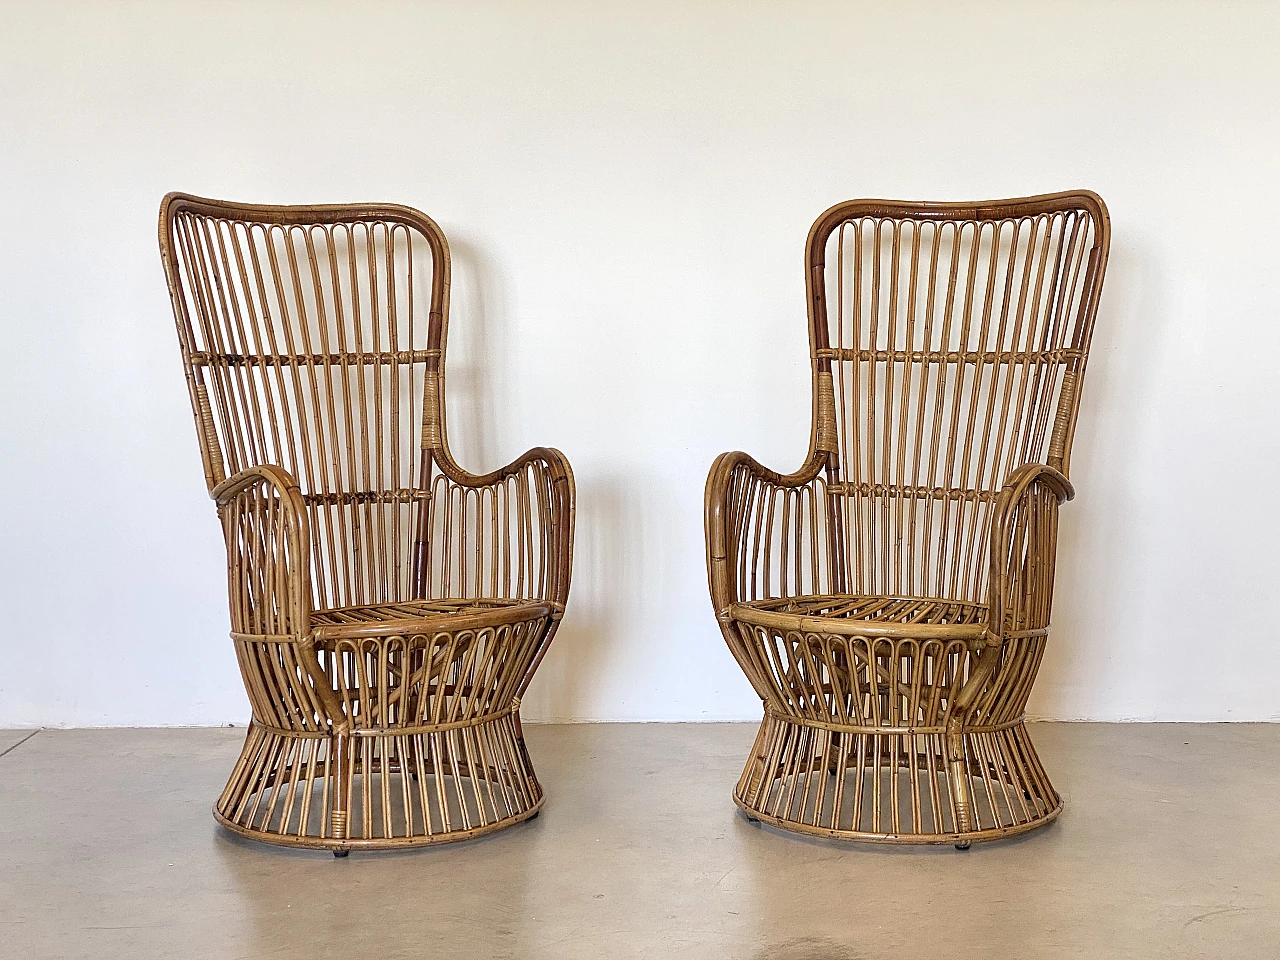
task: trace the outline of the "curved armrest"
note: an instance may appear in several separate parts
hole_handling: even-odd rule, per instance
[[[576,510],[576,494],[573,473],[566,456],[555,448],[535,447],[500,469],[481,475],[468,473],[450,459],[438,458],[442,475],[433,482],[426,525],[421,535],[419,586],[424,596],[483,596],[546,600],[552,604],[557,620],[563,612],[569,591]]]
[[[289,501],[286,508],[291,511],[304,510],[300,515],[305,523],[305,505],[299,485],[291,473],[283,467],[268,464],[249,467],[215,485],[210,491],[210,496],[220,506],[229,501],[242,491],[255,484],[266,483],[273,487],[281,496]]]
[[[436,459],[445,475],[454,482],[463,486],[476,487],[490,486],[516,474],[531,463],[539,463],[552,474],[572,484],[573,476],[568,460],[562,452],[555,448],[539,446],[530,449],[505,466],[485,474],[473,474],[461,467],[451,458],[446,459],[437,453]]]
[[[745,570],[739,559],[745,556],[755,559],[760,549],[769,554],[775,546],[773,539],[774,516],[780,501],[789,522],[797,522],[807,508],[801,491],[810,490],[816,498],[815,482],[828,456],[827,451],[815,451],[805,465],[793,474],[780,474],[767,468],[744,452],[723,453],[715,460],[708,475],[704,498],[704,519],[710,592],[717,616],[723,620],[730,606],[741,599],[744,591],[754,593],[760,588],[744,582]],[[779,561],[773,564],[765,557],[763,590],[767,594],[771,586],[769,573],[776,572],[784,589],[789,570],[803,568],[800,545],[789,542],[789,525],[778,532]],[[806,570],[811,576],[818,574],[817,554],[809,556],[810,566]],[[816,499],[809,498],[807,510],[817,511]],[[810,553],[821,545],[815,540]]]
[[[288,471],[272,464],[250,467],[216,485],[209,493],[218,506],[227,539],[229,568],[232,575],[232,624],[236,632],[278,635],[308,633],[310,614],[310,538],[308,516],[299,486]]]
[[[1056,468],[1039,463],[1023,464],[1011,473],[996,502],[991,525],[988,634],[991,640],[1001,641],[1007,632],[1048,628],[1056,550],[1057,510],[1061,504],[1074,498],[1075,492],[1070,480]]]
[[[1054,467],[1031,462],[1012,471],[998,497],[993,512],[989,545],[988,623],[982,640],[976,643],[977,660],[951,708],[953,719],[960,720],[973,708],[983,688],[987,686],[999,662],[999,647],[1008,640],[1045,635],[1049,628],[1056,557],[1058,507],[1075,496],[1070,479]]]
[[[232,634],[238,643],[273,651],[256,657],[253,670],[272,672],[269,684],[245,675],[256,716],[282,726],[315,724],[317,713],[341,731],[347,723],[340,703],[317,658],[311,626],[310,535],[308,515],[301,491],[290,473],[277,465],[252,466],[217,484],[211,491],[223,525],[227,551],[229,597]]]
[[[573,473],[567,458],[557,448],[535,447],[500,469],[479,476],[461,469],[443,449],[434,451],[442,474],[432,485],[428,508],[414,549],[417,560],[416,583],[419,596],[536,599],[550,603],[550,626],[532,656],[515,694],[519,700],[546,652],[564,613],[570,586],[576,513],[576,492]]]

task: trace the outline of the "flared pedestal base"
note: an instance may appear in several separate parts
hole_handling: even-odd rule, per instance
[[[788,830],[827,837],[885,843],[955,844],[959,847],[1029,831],[1056,818],[1062,805],[1039,760],[1023,721],[999,727],[955,731],[933,728],[884,732],[872,729],[811,725],[770,712],[760,727],[751,756],[735,790],[735,800],[748,816]]]
[[[469,723],[407,731],[362,730],[350,736],[272,730],[252,723],[238,762],[213,812],[219,823],[245,837],[277,844],[342,851],[357,849],[391,849],[462,840],[498,830],[534,816],[544,799],[518,729],[515,711]]]

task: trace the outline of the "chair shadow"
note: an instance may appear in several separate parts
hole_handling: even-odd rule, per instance
[[[629,491],[634,478],[581,472],[572,451],[565,451],[575,471],[577,501],[573,581],[564,620],[524,699],[523,716],[535,722],[575,719],[600,713],[596,706],[610,650],[607,638],[617,635],[626,615],[621,599],[635,592],[629,585],[638,582],[645,560],[643,529],[639,508]],[[512,348],[516,323],[509,280],[500,265],[468,237],[450,237],[453,270],[446,376],[448,435],[456,459],[468,470],[481,472],[500,467],[531,446],[561,446],[555,435],[530,437],[527,442],[509,442],[515,415],[523,404]]]
[[[502,466],[523,452],[502,443],[506,432],[502,427],[504,413],[515,409],[519,397],[513,396],[510,347],[512,326],[506,282],[499,268],[476,245],[463,238],[450,237],[452,267],[448,336],[445,361],[446,405],[446,425],[451,452],[462,467],[480,474]]]
[[[1029,707],[1029,716],[1065,719],[1096,715],[1097,705],[1081,702],[1081,697],[1124,680],[1128,671],[1124,658],[1089,656],[1089,639],[1101,621],[1110,624],[1106,638],[1125,630],[1115,613],[1123,609],[1125,621],[1141,619],[1160,599],[1128,558],[1137,555],[1132,526],[1122,521],[1144,507],[1132,481],[1133,457],[1116,457],[1115,452],[1155,449],[1162,417],[1154,414],[1158,372],[1173,348],[1167,326],[1159,322],[1168,312],[1168,278],[1162,275],[1156,259],[1122,240],[1113,245],[1090,357],[1072,457],[1072,478],[1077,490],[1076,500],[1063,506],[1059,535],[1052,634]]]

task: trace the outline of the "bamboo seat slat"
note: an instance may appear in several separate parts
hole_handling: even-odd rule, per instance
[[[489,611],[510,609],[521,606],[538,606],[507,598],[471,598],[423,600],[410,602],[347,607],[312,611],[312,625],[339,625],[357,623],[376,623],[390,621],[435,620],[452,616],[471,614],[482,614]]]
[[[984,605],[915,598],[839,595],[826,595],[767,599],[734,604],[730,614],[737,620],[778,629],[855,636],[952,637],[979,639],[986,633],[987,610]]]
[[[492,630],[508,624],[550,617],[552,610],[547,602],[489,599],[455,601],[427,601],[419,603],[389,604],[366,607],[351,607],[313,612],[311,622],[318,640],[355,637],[395,636],[412,637],[445,632],[454,633]]]

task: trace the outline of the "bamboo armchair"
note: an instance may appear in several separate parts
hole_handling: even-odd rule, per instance
[[[813,395],[811,443],[805,466],[786,476],[766,469],[744,453],[725,453],[713,464],[706,487],[705,510],[710,593],[726,642],[763,702],[765,715],[734,797],[749,818],[815,835],[892,843],[953,843],[958,847],[1032,830],[1056,817],[1062,806],[1028,735],[1023,712],[1048,639],[1059,505],[1074,495],[1068,475],[1081,386],[1108,253],[1109,223],[1104,203],[1093,193],[1078,192],[986,203],[944,204],[866,200],[837,204],[814,223],[806,247]]]
[[[410,208],[391,205],[289,207],[239,205],[170,193],[160,207],[159,235],[205,472],[227,543],[231,633],[253,713],[245,744],[213,814],[226,828],[261,841],[335,851],[399,847],[465,839],[535,816],[544,798],[521,735],[519,701],[558,627],[569,589],[575,502],[573,474],[562,453],[535,448],[502,469],[477,477],[457,466],[447,443],[444,379],[450,264],[446,239],[433,220]]]

